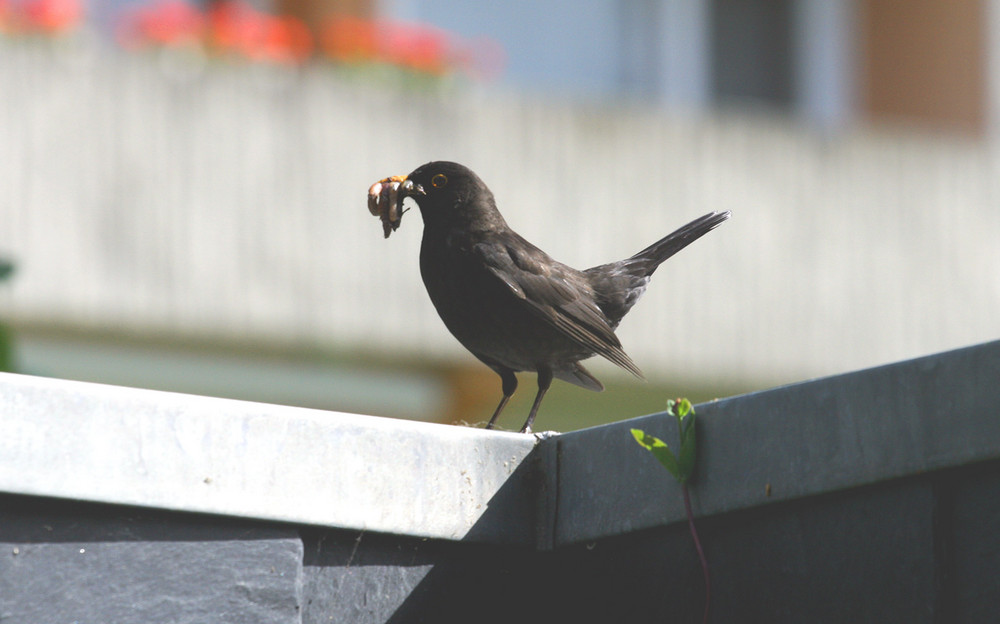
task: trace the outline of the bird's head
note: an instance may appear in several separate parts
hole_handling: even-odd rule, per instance
[[[408,197],[413,198],[421,211],[426,227],[434,227],[443,224],[471,229],[490,229],[499,225],[506,226],[496,207],[492,192],[475,173],[461,164],[445,161],[434,161],[419,167],[408,175],[385,178],[370,187],[368,195],[368,206],[371,213],[381,218],[385,237],[398,228],[403,214],[402,203]]]

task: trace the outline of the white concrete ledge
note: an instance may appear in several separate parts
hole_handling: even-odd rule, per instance
[[[15,493],[394,533],[423,537],[531,544],[535,538],[536,510],[534,488],[525,488],[520,468],[536,444],[533,436],[179,394],[0,373],[0,491]],[[493,500],[503,486],[508,493],[498,505]]]

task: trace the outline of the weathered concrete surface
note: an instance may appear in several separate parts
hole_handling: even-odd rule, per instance
[[[498,540],[507,543],[533,543],[537,510],[535,493],[523,480],[528,471],[518,469],[536,444],[533,436],[339,413],[0,373],[0,491],[330,526],[449,539]],[[508,491],[501,504],[490,503],[502,486]]]

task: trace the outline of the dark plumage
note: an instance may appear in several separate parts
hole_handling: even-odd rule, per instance
[[[604,386],[578,362],[598,354],[641,378],[643,374],[624,351],[613,330],[640,297],[658,265],[729,218],[730,212],[711,213],[695,220],[628,259],[580,271],[556,261],[509,228],[496,207],[493,194],[476,174],[460,164],[442,161],[425,164],[408,175],[384,179],[369,190],[369,206],[373,213],[382,213],[388,237],[389,226],[385,215],[394,214],[393,230],[399,223],[399,206],[390,204],[388,198],[401,203],[406,196],[414,198],[425,222],[420,255],[421,274],[430,298],[449,331],[474,355],[500,375],[504,395],[486,427],[491,429],[517,386],[516,371],[537,371],[538,391],[522,432],[529,432],[542,399],[553,377],[596,391]]]

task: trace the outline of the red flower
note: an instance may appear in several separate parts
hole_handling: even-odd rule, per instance
[[[0,0],[0,30],[4,30],[13,20],[12,12],[10,5],[9,0]]]
[[[301,63],[308,59],[312,52],[313,46],[312,38],[306,26],[294,17],[278,17],[257,11],[244,2],[229,1],[216,4],[209,14],[211,42],[221,49],[240,54],[250,59],[284,63]]]
[[[324,23],[321,36],[322,50],[328,58],[336,62],[349,63],[370,62],[387,63],[421,73],[442,75],[454,70],[462,70],[471,76],[483,78],[495,77],[503,67],[503,50],[491,40],[478,40],[472,44],[467,44],[439,29],[429,26],[389,22],[385,20],[373,21],[346,16],[333,16]]]
[[[162,45],[174,45],[198,41],[202,36],[205,24],[204,16],[192,5],[182,0],[162,0],[156,4],[138,8],[122,16],[117,25],[116,34],[119,43],[126,47],[136,47],[149,44]]]
[[[390,24],[384,29],[380,38],[380,55],[383,59],[398,65],[417,71],[441,75],[449,70],[448,61],[449,43],[444,33],[430,27],[399,24]]]
[[[308,28],[298,19],[290,16],[272,17],[267,18],[266,34],[263,48],[266,57],[273,61],[297,64],[305,62],[313,53],[313,40]]]
[[[359,62],[376,60],[378,53],[377,29],[374,22],[347,16],[337,16],[328,19],[322,29],[321,42],[324,51],[331,59],[342,62]]]
[[[122,46],[133,48],[148,45],[166,46],[195,42],[220,52],[241,56],[251,60],[282,64],[302,64],[312,56],[315,44],[312,34],[303,22],[292,16],[276,16],[259,11],[243,0],[225,0],[214,3],[206,15],[188,0],[154,0],[151,4],[128,11],[118,21],[116,35]],[[440,75],[459,70],[478,77],[489,77],[497,73],[503,60],[502,50],[490,41],[470,45],[435,27],[361,19],[349,16],[333,16],[325,21],[321,29],[319,43],[324,54],[333,61],[343,63],[387,63],[425,74]],[[37,22],[51,30],[80,17],[83,0],[22,0],[31,6]],[[5,9],[11,0],[0,0],[0,27],[4,22]]]
[[[82,0],[25,0],[20,7],[27,29],[52,34],[62,33],[72,29],[80,23],[84,13]]]

